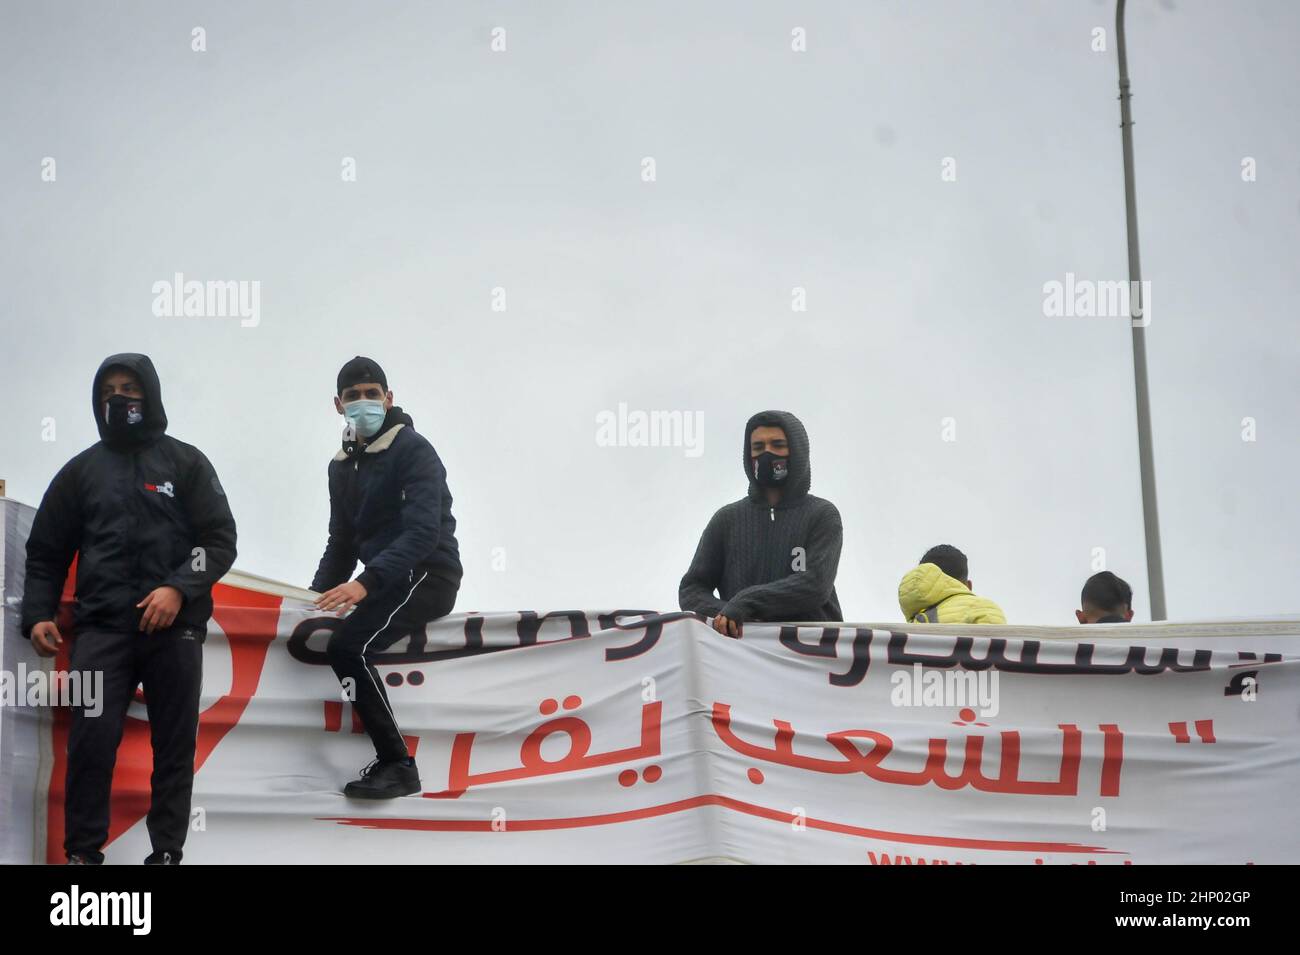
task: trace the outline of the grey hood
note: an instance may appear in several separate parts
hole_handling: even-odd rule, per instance
[[[752,416],[747,423],[744,434],[742,464],[749,484],[748,495],[751,499],[764,500],[764,489],[756,482],[751,462],[750,441],[754,428],[762,426],[779,426],[785,431],[789,447],[788,467],[789,475],[782,496],[781,505],[797,502],[808,494],[810,486],[809,440],[802,422],[793,414],[783,411],[764,411]]]

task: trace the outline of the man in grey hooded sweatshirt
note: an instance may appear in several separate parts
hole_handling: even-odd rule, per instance
[[[767,411],[754,415],[746,425],[743,461],[749,484],[747,497],[718,509],[704,530],[692,563],[679,585],[679,608],[704,615],[718,632],[738,638],[746,621],[843,621],[834,585],[842,543],[842,523],[837,509],[829,501],[810,495],[809,441],[802,423],[789,412]]]

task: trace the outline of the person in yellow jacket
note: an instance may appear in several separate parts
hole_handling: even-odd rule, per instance
[[[898,593],[900,607],[907,621],[921,623],[1006,624],[1006,619],[1001,609],[993,600],[972,593],[967,557],[953,545],[934,546],[922,557],[920,565],[907,573],[900,582]]]

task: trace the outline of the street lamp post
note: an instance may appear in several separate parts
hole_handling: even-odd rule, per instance
[[[1166,620],[1166,609],[1153,456],[1145,339],[1147,317],[1142,297],[1135,194],[1130,82],[1128,77],[1124,25],[1125,0],[1117,0],[1116,23],[1122,139],[1127,227],[1128,259],[1130,279],[1130,311],[1139,455],[1148,582],[1152,620]],[[1141,322],[1132,321],[1132,312],[1142,317]],[[1135,298],[1138,306],[1133,308]]]

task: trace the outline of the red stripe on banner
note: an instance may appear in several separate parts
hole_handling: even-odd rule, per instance
[[[788,824],[796,819],[793,814],[721,795],[709,794],[635,810],[586,816],[548,819],[510,820],[505,824],[505,831],[547,831],[608,825],[664,816],[707,806],[717,806],[750,815]],[[1117,850],[1072,843],[976,839],[890,832],[808,817],[800,817],[807,827],[856,837],[912,844],[1003,851],[1079,853],[1090,854],[1127,854]],[[413,819],[349,817],[319,817],[321,821],[333,821],[341,824],[372,829],[414,831],[455,832],[493,831],[493,820]]]
[[[1102,724],[1098,727],[1103,731],[1104,739],[1103,766],[1101,776],[1100,795],[1104,797],[1116,797],[1120,795],[1120,777],[1123,760],[1123,735],[1117,724]]]
[[[323,701],[324,723],[324,728],[326,732],[339,732],[341,728],[342,718],[342,701],[337,701],[327,700]]]

